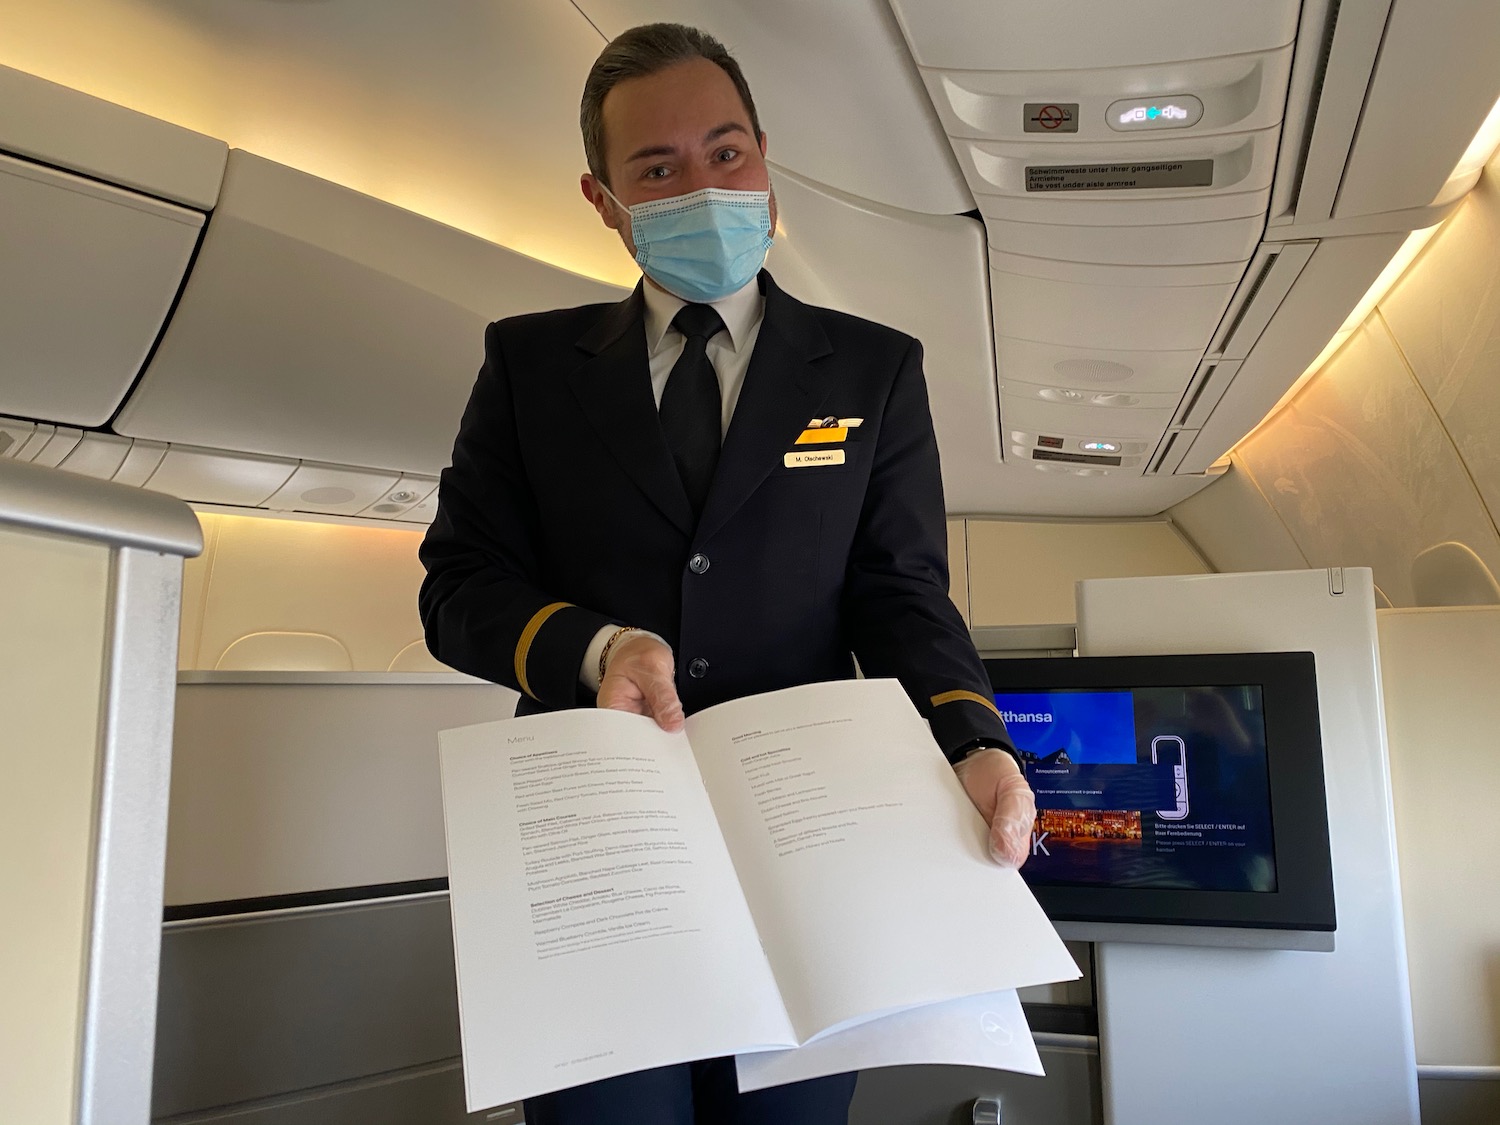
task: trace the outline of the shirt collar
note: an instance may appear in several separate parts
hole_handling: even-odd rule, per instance
[[[744,287],[710,305],[719,313],[729,336],[729,347],[737,353],[751,330],[763,317],[764,297],[760,290],[757,278],[753,278]],[[645,329],[649,355],[654,356],[665,346],[673,318],[688,302],[655,286],[649,281],[643,281],[645,308]]]

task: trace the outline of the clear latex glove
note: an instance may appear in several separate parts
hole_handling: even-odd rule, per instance
[[[653,636],[645,634],[628,634],[619,640],[609,654],[606,670],[597,696],[597,706],[653,717],[662,729],[672,732],[682,729],[685,714],[675,687],[673,654],[670,649]]]
[[[990,850],[992,858],[1003,866],[1020,867],[1029,854],[1036,811],[1034,796],[1015,759],[1004,750],[985,748],[974,752],[957,764],[955,771],[971,800],[990,826]]]

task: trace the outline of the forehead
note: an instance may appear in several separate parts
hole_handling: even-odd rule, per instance
[[[622,81],[608,92],[601,107],[608,159],[617,160],[641,147],[663,145],[687,147],[701,142],[708,131],[731,121],[742,125],[751,134],[750,118],[732,80],[722,68],[707,59],[697,58],[675,64],[654,74]]]

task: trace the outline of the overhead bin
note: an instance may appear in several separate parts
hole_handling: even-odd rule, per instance
[[[231,153],[221,198],[178,307],[151,363],[114,425],[124,435],[283,458],[435,475],[448,461],[457,424],[482,357],[486,322],[525,312],[620,299],[623,292],[291,168],[237,150]]]
[[[0,154],[0,307],[0,412],[80,426],[100,426],[110,418],[139,373],[179,290],[205,218],[200,212],[36,163]]]
[[[1308,5],[1300,38],[1306,49],[1299,51],[1291,84],[1295,114],[1289,116],[1286,147],[1291,158],[1282,162],[1273,199],[1271,227],[1309,228],[1317,234],[1377,229],[1349,224],[1373,216],[1386,216],[1384,229],[1421,229],[1442,217],[1412,213],[1457,199],[1474,184],[1487,151],[1459,177],[1452,174],[1500,96],[1500,7],[1491,0],[1452,0],[1437,5],[1424,0],[1375,0],[1359,4]]]
[[[928,0],[890,0],[919,66],[968,70],[1062,70],[1165,63],[1274,49],[1294,41],[1299,7],[1297,0],[1257,0],[1256,4],[1216,5],[1210,18],[1199,0],[1059,0],[1041,5],[1031,0],[952,0],[938,5]]]
[[[0,150],[197,210],[210,210],[216,203],[229,147],[222,141],[14,69],[0,65]]]

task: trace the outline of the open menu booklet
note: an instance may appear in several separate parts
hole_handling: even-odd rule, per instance
[[[647,718],[592,708],[537,715],[441,732],[441,763],[467,1101],[470,1111],[624,1073],[695,1059],[735,1054],[742,1091],[865,1067],[914,1063],[958,1063],[1042,1073],[1014,988],[1077,978],[1079,971],[1018,873],[990,861],[985,826],[913,706],[895,680],[818,683],[725,703],[692,716],[684,731],[668,735]]]

